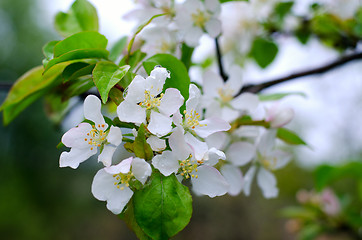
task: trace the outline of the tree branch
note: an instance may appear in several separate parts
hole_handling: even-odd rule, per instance
[[[225,73],[223,67],[222,61],[222,57],[219,44],[218,39],[218,37],[216,37],[215,40],[216,51],[218,63],[219,69],[219,73],[220,75],[223,79],[225,82],[228,78],[228,77]]]
[[[358,53],[356,53],[346,56],[344,56],[337,60],[323,66],[317,68],[296,73],[283,77],[268,81],[258,84],[251,84],[244,86],[241,90],[239,94],[243,92],[246,92],[257,93],[265,89],[278,84],[281,83],[298,78],[316,74],[321,74],[340,66],[351,61],[359,59],[362,59],[362,52]]]

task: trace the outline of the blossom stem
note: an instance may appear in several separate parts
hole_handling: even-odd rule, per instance
[[[218,62],[219,71],[220,75],[223,79],[225,82],[228,78],[228,77],[225,73],[223,68],[222,57],[220,48],[219,44],[218,37],[216,37],[215,40],[216,53]]]

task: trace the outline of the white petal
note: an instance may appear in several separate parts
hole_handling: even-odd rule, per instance
[[[294,115],[294,110],[290,108],[283,108],[285,109],[280,109],[275,115],[273,119],[272,119],[270,123],[272,128],[278,128],[283,126],[290,122],[293,119]]]
[[[223,85],[224,85],[223,81],[219,75],[211,71],[206,71],[203,76],[203,86],[204,94],[208,96],[215,97],[216,97],[219,95],[218,91],[220,90],[218,89],[223,89]]]
[[[192,183],[194,191],[200,194],[207,195],[210,197],[221,196],[227,193],[228,189],[229,189],[229,185],[225,179],[220,173],[218,170],[212,167],[205,165],[198,167],[198,173],[197,171],[198,178],[191,178]]]
[[[215,117],[211,117],[204,120],[200,121],[200,125],[205,125],[201,127],[199,126],[195,127],[194,131],[195,129],[196,134],[203,138],[207,137],[212,134],[218,132],[222,131],[226,131],[230,129],[231,128],[230,124],[223,120],[219,118]]]
[[[148,126],[147,127],[150,132],[158,136],[163,136],[169,133],[172,129],[172,119],[160,113],[153,111],[151,111],[150,122]]]
[[[223,107],[221,111],[221,116],[219,115],[221,118],[227,122],[231,123],[232,122],[238,118],[241,114],[240,111],[232,109],[228,107]]]
[[[226,83],[226,86],[227,88],[232,90],[233,92],[233,94],[231,95],[235,96],[241,89],[243,85],[242,76],[242,71],[240,67],[236,65],[234,65],[230,68],[230,72],[229,77]]]
[[[182,117],[181,113],[177,111],[177,112],[173,114],[172,119],[176,126],[180,126],[182,122]]]
[[[166,145],[165,140],[159,138],[155,136],[150,136],[146,141],[150,146],[153,151],[161,151],[165,149],[166,147]]]
[[[92,126],[88,123],[80,123],[78,126],[67,131],[63,136],[61,141],[66,147],[85,148],[89,148],[92,146],[88,144],[88,138],[87,133],[88,133],[92,130]],[[87,141],[84,140],[87,139]]]
[[[104,168],[105,171],[109,174],[114,174],[123,173],[125,174],[129,172],[131,168],[132,160],[133,162],[133,157],[132,157],[125,159],[121,161],[121,162],[116,165],[115,165],[108,167]]]
[[[209,136],[205,139],[209,147],[213,147],[217,149],[224,149],[226,145],[228,145],[230,138],[228,134],[224,132],[218,132]]]
[[[187,159],[192,152],[191,148],[189,146],[185,141],[183,130],[181,127],[177,127],[171,135],[170,135],[169,139],[169,143],[170,147],[172,150],[173,154],[179,158],[178,160],[182,160],[180,161]]]
[[[205,8],[210,11],[214,13],[218,13],[220,10],[220,2],[217,0],[205,0]]]
[[[134,103],[142,102],[145,98],[145,79],[139,75],[137,75],[132,81],[127,88],[127,93],[125,99],[127,101]]]
[[[184,137],[185,140],[192,150],[195,158],[197,159],[195,160],[202,160],[208,150],[208,147],[206,143],[201,141],[196,138],[191,134],[190,133],[186,133]],[[183,160],[182,158],[181,160]]]
[[[121,102],[119,106],[117,108],[117,114],[120,120],[124,122],[130,122],[138,124],[145,122],[146,118],[146,110],[140,106],[136,104],[125,100],[126,101]]]
[[[262,191],[265,198],[273,198],[277,197],[278,193],[278,189],[276,186],[276,179],[274,175],[270,172],[263,168],[260,168],[260,169],[257,175],[257,182]]]
[[[102,152],[98,157],[98,162],[101,162],[105,165],[103,166],[109,167],[112,163],[112,158],[114,153],[116,149],[116,147],[109,145],[105,145]]]
[[[279,169],[283,167],[288,164],[292,157],[293,156],[289,153],[280,150],[276,150],[272,152],[270,156],[271,158],[276,159],[276,162],[274,166],[273,165],[273,169]]]
[[[219,20],[215,18],[211,18],[208,22],[205,23],[205,27],[206,31],[210,36],[210,37],[214,38],[218,36],[221,32],[221,24],[220,20]]]
[[[136,158],[138,157],[134,158],[131,165],[132,165],[132,172],[137,180],[138,180],[143,184],[146,182],[147,178],[151,175],[152,171],[151,167],[144,159]]]
[[[255,155],[256,151],[255,147],[253,144],[246,142],[235,142],[228,148],[226,153],[227,159],[231,162],[236,166],[242,166],[250,162]]]
[[[96,199],[103,201],[107,201],[107,208],[115,214],[121,213],[123,209],[130,199],[134,193],[130,189],[122,184],[119,186],[125,188],[122,190],[117,188],[117,185],[113,184],[116,182],[114,177],[103,169],[98,171],[93,180],[92,187],[92,193]]]
[[[103,116],[101,113],[101,102],[98,97],[97,97],[93,95],[88,95],[85,100],[84,103],[84,114],[85,118],[94,122],[96,124],[94,125],[103,124],[107,125],[106,124],[104,120]]]
[[[166,68],[160,67],[156,67],[151,71],[150,76],[151,76],[158,80],[162,82],[166,82],[164,81],[168,78],[170,78],[170,73]]]
[[[275,129],[271,129],[267,131],[262,135],[258,145],[258,151],[264,156],[268,156],[270,152],[271,152],[275,145],[276,135],[276,131]]]
[[[201,93],[197,86],[193,84],[190,84],[189,91],[189,98],[186,102],[186,110],[188,114],[193,110],[195,111],[196,110],[197,112],[198,105],[200,101]]]
[[[232,165],[228,164],[224,165],[223,165],[220,170],[221,173],[229,184],[230,186],[228,190],[228,192],[231,196],[235,196],[239,194],[243,188],[244,182],[241,170],[238,168]]]
[[[225,153],[215,148],[210,148],[206,154],[208,155],[208,160],[204,163],[210,166],[213,166],[218,163],[220,159],[223,160],[227,159],[226,158]]]
[[[175,157],[175,154],[170,151],[165,151],[161,154],[163,155],[156,155],[152,160],[152,165],[161,172],[164,176],[168,176],[173,173],[176,173],[178,170],[180,166],[178,161]]]
[[[249,196],[250,194],[251,186],[254,176],[255,176],[256,168],[255,166],[252,166],[247,172],[245,175],[244,180],[244,185],[243,190],[246,196]]]
[[[187,45],[191,47],[195,47],[199,44],[199,40],[203,34],[203,30],[197,27],[192,27],[185,33],[184,38],[184,39]]]
[[[179,90],[174,88],[168,88],[163,96],[161,100],[160,105],[158,108],[161,113],[165,115],[169,116],[177,111],[179,111],[179,108],[183,105],[184,101],[184,99]]]
[[[116,146],[117,146],[122,143],[122,137],[123,139],[122,133],[120,128],[118,127],[111,126],[110,129],[109,134],[108,132],[107,138],[106,138],[108,142]]]
[[[230,102],[233,108],[240,110],[249,111],[249,112],[254,111],[257,107],[259,103],[259,99],[257,95],[250,93],[243,93],[237,97]]]
[[[90,148],[81,149],[75,148],[71,148],[70,152],[62,152],[61,156],[60,157],[59,166],[62,167],[68,167],[68,166],[74,169],[76,169],[79,165],[81,163],[88,159],[91,156],[97,153],[97,149],[96,147],[92,149],[94,150],[90,150]]]

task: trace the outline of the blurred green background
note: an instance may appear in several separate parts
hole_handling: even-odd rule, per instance
[[[120,219],[105,208],[105,203],[97,200],[93,197],[90,190],[92,179],[99,167],[90,161],[81,165],[77,171],[67,168],[62,169],[58,167],[60,151],[55,147],[60,141],[63,131],[48,120],[43,109],[43,101],[39,100],[25,111],[8,126],[4,127],[0,119],[0,239],[20,240],[25,239],[90,239],[137,239]],[[194,212],[190,223],[175,239],[244,239],[248,240],[281,239],[297,239],[285,229],[286,220],[280,216],[280,210],[284,207],[296,204],[295,195],[300,188],[313,189],[313,176],[311,172],[301,169],[292,163],[284,169],[276,173],[280,192],[278,199],[268,200],[263,198],[259,189],[254,184],[251,197],[246,197],[241,194],[236,197],[225,196],[213,199],[206,197],[194,197]],[[59,38],[51,27],[47,28],[41,21],[51,21],[43,17],[44,11],[36,0],[0,0],[0,82],[14,82],[22,73],[35,66],[40,65],[42,60],[41,47],[48,41]],[[355,183],[347,179],[339,181],[337,188],[347,192],[355,190]],[[6,90],[2,89],[0,93],[0,102],[6,98]]]

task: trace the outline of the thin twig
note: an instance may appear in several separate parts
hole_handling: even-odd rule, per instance
[[[240,93],[245,92],[257,93],[265,89],[275,85],[278,84],[291,80],[298,78],[316,74],[321,74],[340,66],[344,65],[346,63],[353,61],[353,60],[362,59],[362,52],[358,53],[356,53],[346,56],[341,57],[341,58],[323,66],[315,68],[316,69],[307,70],[296,73],[283,77],[268,81],[258,84],[252,84],[244,86],[240,92]]]
[[[223,68],[222,57],[219,44],[218,39],[218,37],[216,37],[215,40],[216,51],[218,63],[220,76],[222,77],[225,82],[228,78],[228,77],[225,73]]]

